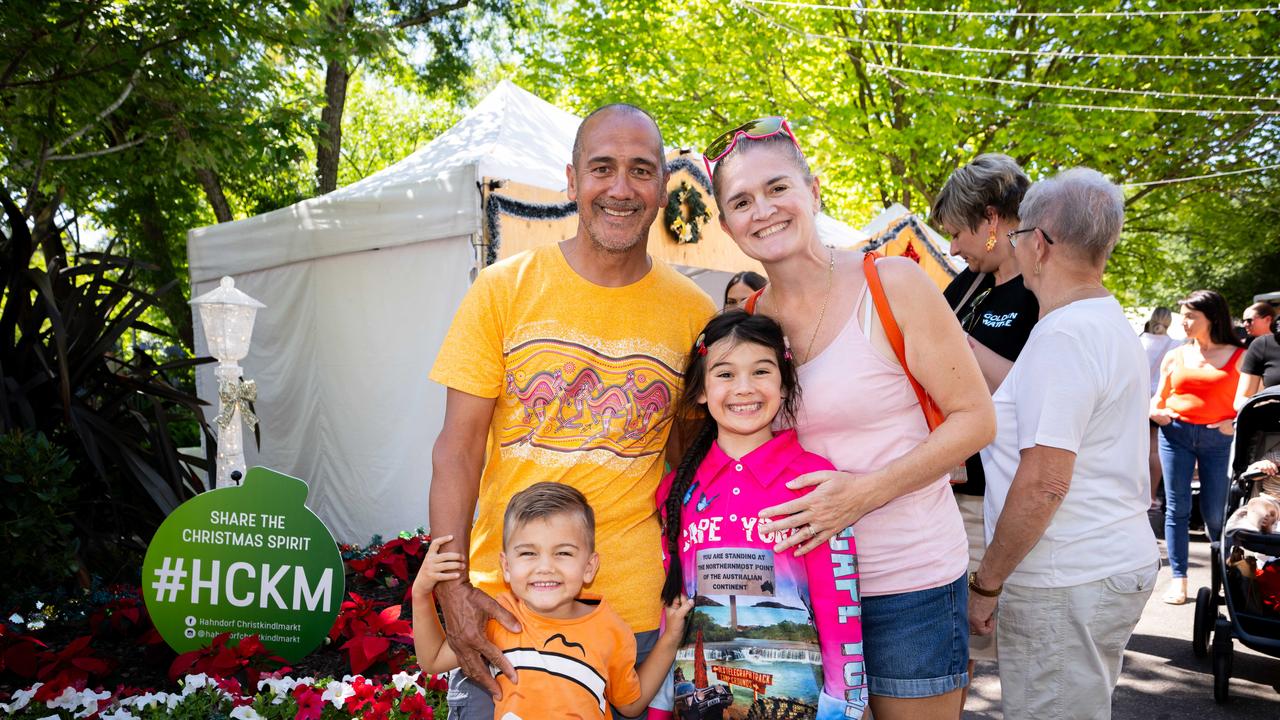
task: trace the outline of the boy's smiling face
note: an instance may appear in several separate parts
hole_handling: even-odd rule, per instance
[[[599,557],[589,541],[583,520],[577,513],[559,513],[543,518],[532,520],[511,531],[508,544],[500,556],[504,578],[516,596],[538,615],[565,620],[576,616],[578,611],[575,601],[584,585],[593,581],[599,565]]]

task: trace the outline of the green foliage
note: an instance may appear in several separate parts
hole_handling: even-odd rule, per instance
[[[895,14],[743,3],[682,3],[658,5],[640,0],[599,3],[592,0],[568,0],[540,7],[542,16],[513,48],[522,58],[510,66],[522,84],[552,101],[580,113],[607,102],[633,102],[654,111],[670,144],[699,148],[726,128],[769,113],[787,116],[823,181],[824,200],[832,213],[860,226],[890,202],[901,202],[922,215],[951,172],[982,152],[1005,152],[1021,162],[1033,180],[1081,163],[1098,169],[1119,182],[1156,181],[1280,163],[1280,126],[1276,100],[1184,97],[1173,93],[1267,98],[1280,96],[1280,64],[1273,60],[1213,61],[1073,57],[1069,54],[1274,56],[1280,21],[1275,13],[1165,17],[1043,18]],[[1170,273],[1183,256],[1204,257],[1188,239],[1225,215],[1237,230],[1277,200],[1274,182],[1264,192],[1239,192],[1255,175],[1239,175],[1208,184],[1198,182],[1132,190],[1129,215],[1146,218],[1146,230],[1124,237],[1124,258],[1111,269],[1109,286],[1134,302],[1164,297],[1162,281],[1191,282],[1196,272]],[[998,11],[1009,6],[978,2],[866,2],[865,7]],[[1239,239],[1220,248],[1226,266],[1255,265]],[[1256,281],[1217,265],[1203,279],[1236,286]],[[1045,85],[1119,88],[1170,96],[1102,93],[1052,88]],[[1160,3],[1159,10],[1201,7],[1197,0]],[[1091,11],[1128,8],[1118,0],[1086,6]],[[959,52],[938,47],[992,48],[998,53]],[[1084,105],[1135,108],[1141,112],[1089,110]],[[1206,189],[1222,192],[1229,200],[1215,205]],[[1191,115],[1159,111],[1196,110]]]
[[[55,446],[43,435],[14,430],[0,435],[0,475],[3,479],[3,490],[0,494],[0,528],[6,550],[0,558],[0,598],[11,597],[34,586],[47,587],[63,583],[76,573],[78,544],[71,521],[79,491],[71,482],[74,465],[65,450]]]
[[[204,424],[199,400],[173,384],[169,375],[203,361],[184,358],[160,364],[143,351],[126,358],[118,352],[124,333],[137,330],[163,336],[163,332],[139,319],[159,298],[136,287],[139,266],[132,261],[105,253],[83,253],[72,260],[47,249],[63,247],[60,237],[52,238],[40,264],[31,229],[13,200],[0,190],[7,223],[0,241],[0,284],[5,302],[0,310],[0,364],[4,393],[0,397],[0,433],[18,429],[57,438],[75,463],[71,478],[77,494],[73,525],[90,569],[116,573],[119,553],[142,550],[154,529],[176,505],[204,488],[193,468],[205,466],[205,460],[180,454],[169,427],[174,419],[198,421],[210,448],[215,440]]]

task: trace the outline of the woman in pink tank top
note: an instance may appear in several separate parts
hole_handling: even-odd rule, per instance
[[[940,408],[945,420],[931,432],[904,370],[895,357],[868,293],[860,255],[824,247],[814,225],[820,206],[820,190],[786,121],[765,117],[730,131],[706,148],[722,223],[745,254],[763,263],[771,282],[750,305],[781,322],[795,354],[803,396],[795,426],[803,446],[830,459],[838,470],[810,473],[787,484],[794,488],[815,486],[805,497],[760,512],[770,531],[798,529],[774,549],[804,554],[827,543],[838,533],[852,525],[859,549],[863,637],[872,710],[876,718],[955,718],[961,711],[961,689],[968,684],[967,584],[967,538],[946,474],[994,437],[994,412],[981,373],[941,293],[915,263],[895,257],[876,264],[890,305],[905,340],[905,357],[911,372]]]

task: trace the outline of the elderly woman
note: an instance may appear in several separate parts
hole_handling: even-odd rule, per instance
[[[763,264],[771,283],[746,303],[748,311],[766,313],[780,322],[790,340],[804,397],[795,425],[804,448],[829,458],[841,472],[810,473],[788,484],[794,488],[817,486],[804,498],[761,511],[761,532],[776,532],[783,539],[774,550],[804,553],[824,543],[848,544],[834,534],[854,526],[861,606],[863,649],[871,709],[878,720],[903,718],[953,720],[961,711],[961,690],[968,684],[966,601],[967,544],[963,524],[948,485],[947,472],[989,441],[993,434],[992,402],[962,331],[931,281],[913,261],[886,257],[876,267],[889,305],[905,340],[906,369],[897,359],[884,330],[892,320],[875,311],[861,254],[823,247],[814,224],[820,205],[820,189],[788,125],[780,118],[764,118],[729,131],[704,153],[714,165],[713,187],[723,226],[745,253]],[[939,407],[944,419],[931,433],[907,374],[907,368]]]
[[[1157,545],[1147,518],[1149,495],[1146,470],[1148,385],[1145,355],[1120,306],[1102,284],[1103,270],[1122,229],[1124,200],[1120,189],[1095,171],[1079,167],[1033,185],[1022,200],[1020,228],[1009,233],[1027,285],[1040,302],[1040,321],[996,394],[997,438],[981,455],[987,475],[986,510],[988,549],[974,577],[969,600],[970,627],[979,635],[992,632],[999,602],[999,667],[1005,716],[1019,718],[1109,718],[1110,698],[1119,675],[1123,651],[1155,583],[1159,564]]]
[[[932,208],[932,219],[951,237],[950,252],[963,258],[968,266],[948,286],[943,293],[967,335],[989,391],[995,392],[1018,356],[1038,318],[1039,308],[1034,295],[1025,287],[1008,233],[1018,227],[1020,201],[1031,183],[1017,163],[1005,154],[984,154],[954,172],[937,195]],[[953,473],[953,487],[969,541],[969,570],[975,570],[985,550],[985,528],[982,510],[986,478],[977,452]],[[975,660],[996,661],[994,636],[971,637],[969,673],[973,673]]]

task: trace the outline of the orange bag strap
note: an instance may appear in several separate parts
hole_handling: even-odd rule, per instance
[[[932,400],[910,371],[905,354],[905,343],[899,326],[892,312],[877,271],[876,264],[879,254],[873,251],[864,253],[863,265],[865,277],[878,315],[886,336],[924,412],[930,430],[934,429],[940,421],[939,413]]]

